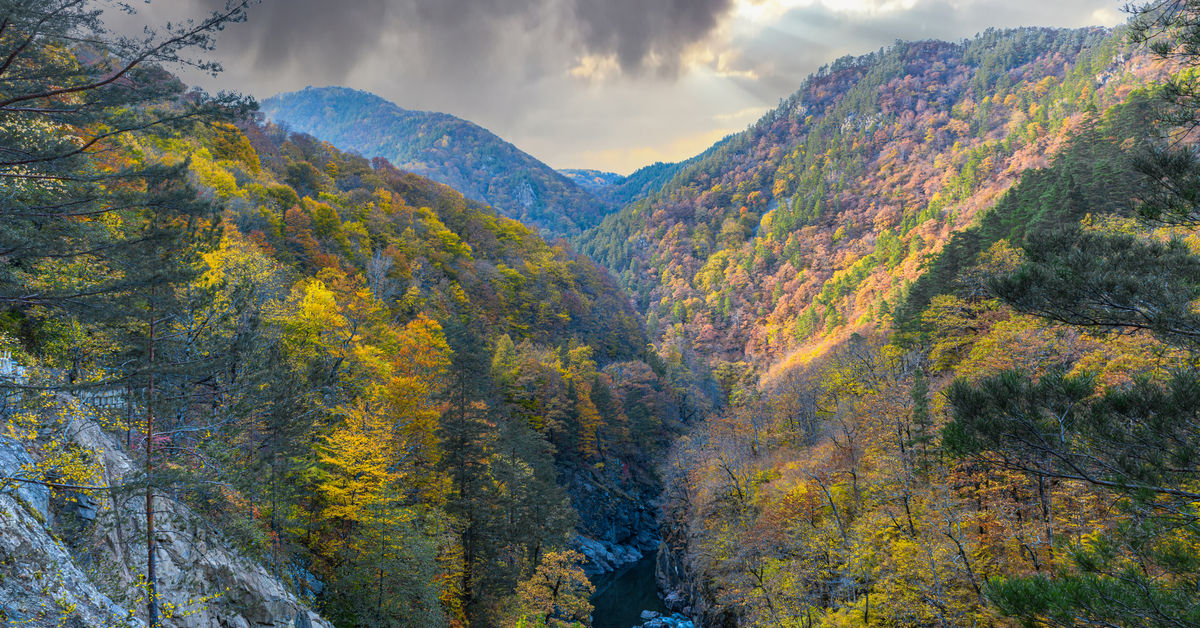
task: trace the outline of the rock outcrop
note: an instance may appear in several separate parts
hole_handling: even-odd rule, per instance
[[[60,498],[38,485],[26,483],[0,492],[0,624],[31,626],[143,626],[144,590],[141,586],[146,564],[145,520],[139,491],[110,491]],[[201,516],[168,495],[161,495],[156,504],[158,589],[164,627],[246,628],[263,626],[324,628],[331,625],[310,609],[282,581],[258,563],[241,554]],[[65,432],[75,444],[91,453],[103,469],[104,481],[113,486],[132,475],[135,463],[123,446],[86,413],[70,412]],[[21,445],[0,436],[0,475],[11,477],[24,465],[35,462]]]
[[[714,628],[735,628],[738,624],[737,617],[732,615],[728,609],[722,609],[711,603],[712,594],[704,588],[704,584],[696,579],[688,563],[686,548],[673,547],[664,541],[659,547],[656,556],[655,574],[663,604],[678,615],[689,618],[697,625]]]
[[[641,613],[641,620],[644,622],[638,628],[695,628],[695,622],[680,613],[674,613],[668,616],[664,616],[657,612],[648,610]]]
[[[573,547],[589,559],[583,569],[590,575],[605,573],[635,562],[657,547],[660,541],[654,510],[659,492],[651,482],[637,482],[627,473],[623,473],[619,462],[614,462],[602,472],[593,470],[568,472],[565,479],[572,504],[580,516],[577,533],[572,540]]]

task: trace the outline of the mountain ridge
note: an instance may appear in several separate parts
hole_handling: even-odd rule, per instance
[[[342,87],[308,87],[301,91],[278,94],[263,101],[260,106],[269,119],[300,132],[310,134],[341,148],[369,157],[384,157],[398,167],[443,183],[478,201],[489,204],[504,214],[556,236],[574,235],[598,222],[612,207],[570,179],[482,126],[446,113],[405,109],[373,93]]]
[[[579,238],[580,249],[617,273],[658,331],[683,323],[702,348],[733,360],[743,355],[769,361],[835,333],[876,325],[920,271],[920,260],[955,231],[965,227],[1027,168],[1044,164],[1067,129],[1090,107],[1103,111],[1153,70],[1123,56],[1114,31],[1097,27],[1082,29],[1030,28],[988,31],[971,40],[902,42],[881,52],[839,59],[810,76],[801,88],[743,132],[729,136],[676,168],[661,187],[610,216]]]

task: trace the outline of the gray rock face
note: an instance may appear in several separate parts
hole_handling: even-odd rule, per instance
[[[0,493],[0,586],[0,625],[47,627],[75,619],[85,626],[103,626],[118,625],[143,626],[141,620],[129,620],[127,611],[99,589],[75,558],[53,535],[35,509],[11,493]]]
[[[32,508],[44,521],[51,522],[52,514],[50,507],[50,492],[47,487],[34,484],[22,483],[16,485],[14,496]],[[19,476],[23,466],[33,462],[29,455],[18,443],[6,438],[0,438],[0,475],[7,477]]]
[[[613,571],[623,566],[634,563],[643,558],[644,554],[637,546],[623,545],[600,541],[577,534],[573,537],[572,542],[573,547],[587,558],[588,562],[583,566],[586,574],[595,575]]]
[[[114,499],[112,493],[97,493],[78,501],[56,499],[23,489],[0,494],[0,614],[0,625],[55,626],[144,626],[138,583],[146,564],[145,522],[140,499]],[[203,518],[164,494],[156,499],[158,591],[162,608],[173,606],[180,611],[162,618],[166,628],[210,628],[257,627],[330,628],[330,624],[306,607],[288,588],[261,565],[239,554]],[[105,483],[113,486],[134,469],[134,461],[118,441],[87,416],[71,418],[67,432],[73,442],[90,451],[101,464]],[[0,438],[0,469],[5,473],[29,461],[29,454],[19,444]]]
[[[653,511],[657,496],[647,487],[622,474],[619,461],[605,467],[604,472],[578,471],[568,474],[566,481],[572,504],[581,515],[578,532],[572,541],[573,547],[589,558],[583,569],[590,575],[605,573],[637,561],[658,546],[659,537]]]

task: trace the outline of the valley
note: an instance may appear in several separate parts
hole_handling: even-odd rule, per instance
[[[171,70],[255,10],[245,1],[141,43],[113,36],[83,4],[59,0],[0,6],[0,190],[0,415],[0,620],[24,626],[672,626],[1188,626],[1200,621],[1197,587],[1197,315],[1200,292],[1200,163],[1195,146],[1197,4],[1154,3],[1117,27],[988,29],[969,39],[906,41],[824,65],[757,121],[688,159],[645,166],[623,176],[596,169],[554,169],[479,125],[448,114],[411,110],[359,89],[313,86],[262,100],[190,90]]]

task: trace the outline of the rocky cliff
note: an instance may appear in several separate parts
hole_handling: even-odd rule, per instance
[[[30,626],[143,626],[144,588],[142,584],[146,560],[145,519],[139,492],[114,490],[66,495],[32,483],[7,484],[0,491],[0,624]],[[166,494],[157,500],[158,589],[166,627],[248,628],[252,626],[326,627],[331,625],[307,607],[283,581],[234,549],[204,518]],[[83,449],[102,470],[105,485],[117,486],[134,475],[135,462],[118,439],[101,427],[93,414],[72,398],[59,396],[55,405],[62,410],[43,420],[58,424],[50,432],[68,437],[72,446]],[[6,435],[0,435],[0,477],[20,475],[23,466],[37,464],[38,450]],[[306,581],[295,574],[283,574],[283,579]]]
[[[565,481],[573,506],[580,517],[577,533],[573,540],[574,547],[588,558],[584,570],[593,575],[608,572],[641,559],[646,553],[654,550],[659,544],[658,525],[654,515],[659,492],[656,483],[645,480],[638,482],[615,471],[620,468],[620,463],[607,465],[604,472],[592,469],[572,471],[566,474]]]

